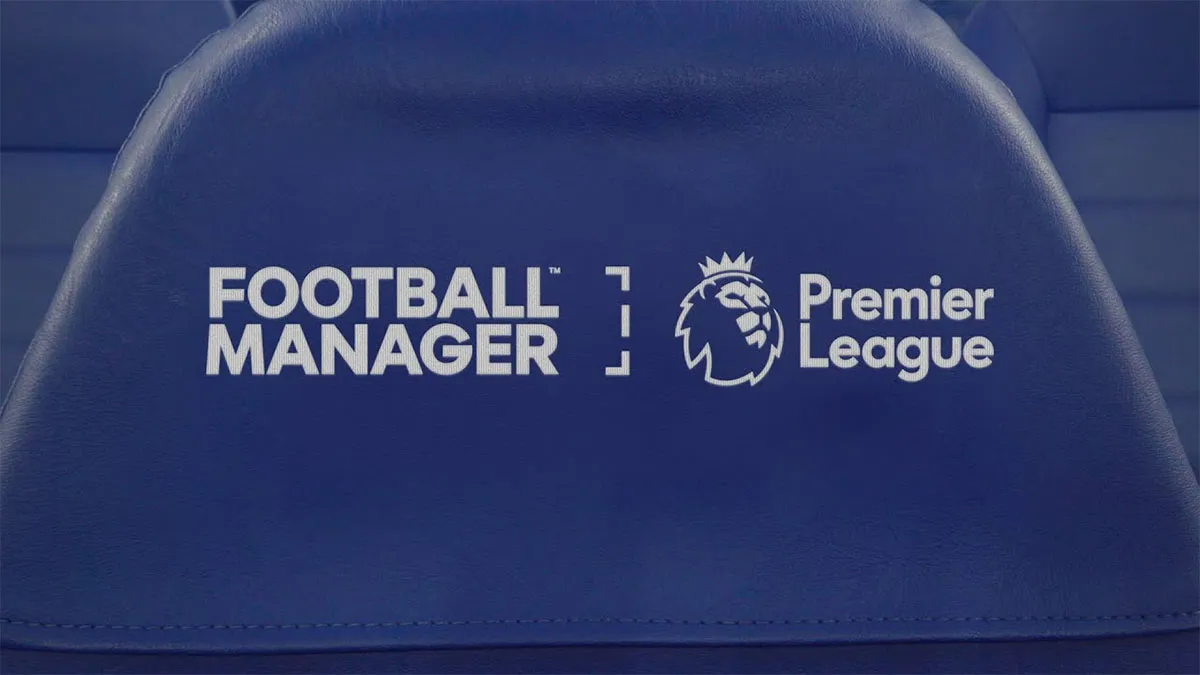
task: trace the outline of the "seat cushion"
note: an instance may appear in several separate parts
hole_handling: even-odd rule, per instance
[[[1077,205],[1129,312],[1194,466],[1198,466],[1196,410],[1200,405],[1200,150],[1200,109],[1186,110],[1055,113],[1049,117],[1049,149],[1053,160]]]
[[[78,232],[103,193],[116,154],[93,152],[0,152],[0,219],[4,224],[0,252],[0,391],[7,392],[30,340],[40,324],[65,268]]]
[[[1196,629],[1200,496],[1149,367],[1112,285],[1039,141],[1001,87],[928,9],[914,3],[648,4],[279,2],[257,6],[173,73],[119,156],[110,187],[87,227],[1,416],[5,646],[55,651],[220,654],[498,647],[813,645],[1090,639],[1173,634]],[[1164,638],[1173,658],[1192,658],[1190,642]]]
[[[1074,200],[1135,325],[1194,469],[1200,473],[1200,429],[1197,425],[1200,396],[1200,151],[1200,9],[1195,2],[1030,3],[992,2],[981,6],[970,18],[963,38],[1008,85],[1032,122],[1039,128],[1055,165]]]
[[[180,3],[99,1],[83,2],[35,2],[15,0],[5,3],[0,38],[0,215],[4,226],[0,244],[0,395],[7,391],[29,343],[46,310],[66,264],[75,238],[103,193],[117,151],[165,74],[206,36],[230,23],[230,13],[223,2],[208,0]]]

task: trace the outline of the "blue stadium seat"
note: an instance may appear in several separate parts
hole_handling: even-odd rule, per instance
[[[258,4],[173,71],[126,143],[0,415],[3,662],[27,672],[292,672],[467,671],[1192,672],[1200,662],[1200,490],[1118,295],[1037,136],[998,80],[921,3],[423,3],[278,1]]]
[[[1009,87],[1044,141],[1125,304],[1156,375],[1194,469],[1200,471],[1200,152],[1200,6],[1195,0],[1151,2],[1133,1],[1105,2],[985,2],[972,14],[961,37]]]
[[[115,155],[165,72],[188,54],[206,36],[229,24],[231,13],[226,3],[213,0],[181,2],[136,2],[120,1],[58,2],[5,0],[0,28],[0,209],[0,382],[0,396],[7,391],[32,335],[41,321],[64,269],[77,234],[103,193]]]

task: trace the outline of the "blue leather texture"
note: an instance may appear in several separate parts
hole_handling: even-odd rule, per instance
[[[186,56],[206,36],[228,25],[231,16],[225,3],[209,0],[170,3],[97,0],[86,2],[56,2],[5,0],[0,28],[0,195],[0,336],[0,392],[6,392],[57,287],[79,231],[102,196],[118,149],[156,89],[164,73]]]
[[[103,200],[84,229],[57,295],[0,415],[4,646],[55,650],[229,653],[493,646],[652,645],[695,646],[1117,638],[1196,629],[1200,492],[1126,312],[1035,132],[1003,87],[936,16],[918,3],[482,3],[266,2],[209,41],[170,75],[122,151]],[[212,326],[261,325],[269,361],[286,330],[305,334],[317,350],[326,325],[350,336],[363,324],[373,355],[389,323],[420,335],[441,321],[463,326],[473,348],[495,320],[462,309],[442,319],[402,318],[393,283],[373,316],[361,281],[346,313],[324,320],[303,309],[269,320],[210,286],[214,267],[308,271],[324,266],[424,267],[447,290],[457,267],[474,269],[497,316],[495,266],[514,278],[537,270],[539,294],[508,291],[527,319],[556,306],[554,372],[472,368],[451,377],[394,366],[380,375],[354,375],[345,361],[329,376],[286,365],[278,375],[206,373]],[[887,368],[801,368],[804,331],[816,345],[877,335],[986,336],[995,350],[989,366],[939,369],[912,383]],[[986,316],[964,321],[836,318],[827,304],[803,320],[801,274],[822,274],[840,288],[954,288],[989,289]],[[778,346],[778,359],[752,383],[714,387],[688,356],[686,330],[706,325],[719,352],[737,360]],[[772,310],[733,325],[712,301]],[[711,297],[688,292],[726,272],[739,278]],[[1177,637],[1170,658],[1192,658]],[[1133,665],[1153,671],[1160,654]],[[275,282],[263,302],[282,302]],[[625,350],[627,374],[611,372]]]
[[[962,38],[1009,87],[1040,133],[1124,302],[1154,370],[1194,470],[1200,472],[1200,106],[1200,2],[986,2],[971,15]]]
[[[1036,640],[1002,642],[906,643],[789,646],[629,647],[616,646],[479,649],[403,650],[314,654],[194,654],[72,653],[5,649],[0,655],[6,673],[192,673],[208,675],[220,673],[361,673],[402,672],[425,673],[720,673],[843,673],[857,675],[869,673],[1078,673],[1084,675],[1099,673],[1194,673],[1200,665],[1197,630],[1106,639]]]

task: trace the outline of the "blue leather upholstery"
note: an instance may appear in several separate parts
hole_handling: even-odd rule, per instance
[[[162,2],[93,1],[85,2],[5,1],[0,26],[0,203],[0,377],[0,392],[6,392],[34,331],[40,323],[66,265],[74,239],[103,192],[116,153],[166,70],[184,58],[204,37],[230,23],[227,5],[218,1]]]
[[[1195,471],[1200,469],[1200,205],[1200,2],[988,2],[971,15],[962,39],[1005,81],[1039,131],[1123,299],[1151,363]]]
[[[516,647],[462,650],[428,649],[330,653],[250,654],[203,654],[75,653],[4,649],[4,671],[14,673],[69,673],[94,672],[159,675],[163,673],[340,673],[619,673],[810,673],[858,675],[896,673],[1081,673],[1190,673],[1196,669],[1193,631],[1105,639],[1033,640],[999,642],[903,643],[744,647],[714,646],[671,647],[663,646]]]
[[[1125,635],[1151,647],[1124,650],[1112,670],[1189,669],[1196,661],[1200,492],[1120,301],[1036,135],[1000,86],[936,16],[916,2],[755,4],[277,2],[258,5],[173,72],[127,143],[0,417],[4,645],[11,649],[208,654],[499,646],[541,647],[547,670],[572,647],[622,645],[637,670],[637,646],[727,647],[728,670],[751,670],[768,645],[790,645],[793,665],[862,657],[818,645],[924,642],[916,669],[899,650],[878,671],[968,667],[991,650],[997,663],[1044,673],[1061,663],[1098,664]],[[320,267],[426,268],[443,291],[473,267],[482,295],[459,285],[461,309],[438,319],[396,318],[412,305],[393,281],[373,301],[361,280],[345,313],[322,320],[302,307],[281,320],[256,314],[259,271],[273,265],[301,275]],[[321,360],[362,325],[370,362],[398,325],[418,343],[443,323],[462,327],[472,360],[468,371],[439,376],[436,351],[380,373],[355,375],[360,359],[337,360],[333,374],[307,376],[301,364],[262,376],[250,356],[234,376],[227,356],[207,375],[214,334],[261,329],[268,362],[303,352],[283,336],[306,335]],[[801,368],[805,332],[818,352],[839,336],[986,337],[993,357],[905,382],[895,367]],[[961,320],[861,320],[823,303],[802,319],[802,274],[822,274],[840,289],[953,288],[980,289],[986,312]],[[486,331],[555,330],[554,360],[522,375],[480,361]],[[713,386],[683,345],[705,331],[721,359],[779,353],[753,385]],[[310,308],[335,302],[334,284],[307,287]],[[112,656],[67,661],[71,670],[111,668]],[[288,298],[275,281],[260,289],[268,305]],[[770,308],[735,322],[719,308]],[[246,267],[246,278],[212,282],[227,267]],[[734,274],[710,297],[702,279]],[[170,659],[151,669],[205,669]],[[869,312],[869,301],[851,300],[846,312]]]

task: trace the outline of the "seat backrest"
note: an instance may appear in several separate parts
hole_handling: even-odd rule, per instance
[[[54,2],[5,0],[0,28],[0,219],[0,393],[6,392],[34,331],[42,319],[67,262],[73,241],[103,192],[116,153],[166,71],[185,57],[203,38],[228,24],[231,16],[225,3],[214,0],[179,2],[128,2],[124,1]]]
[[[44,650],[242,653],[497,646],[776,645],[1105,638],[1196,630],[1200,493],[1122,306],[1036,136],[1010,98],[940,19],[918,3],[401,3],[288,1],[257,5],[172,73],[126,145],[0,417],[4,645]],[[1120,667],[1194,662],[1194,633],[1163,651],[1139,651]]]
[[[1193,1],[1134,2],[986,2],[971,16],[962,39],[1007,83],[1040,133],[1125,304],[1155,372],[1193,467],[1200,471],[1200,231],[1200,4]]]

